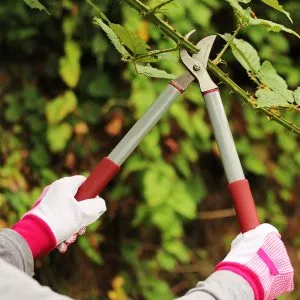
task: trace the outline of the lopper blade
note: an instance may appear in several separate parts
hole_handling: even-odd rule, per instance
[[[198,42],[196,46],[200,48],[199,52],[191,56],[186,49],[180,49],[180,56],[182,61],[189,70],[197,79],[199,83],[201,91],[204,92],[217,88],[216,84],[212,81],[206,69],[209,56],[212,47],[216,37],[216,35],[212,35],[204,38]],[[194,31],[192,31],[185,37],[189,37]]]

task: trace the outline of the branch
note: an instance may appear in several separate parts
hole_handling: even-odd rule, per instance
[[[207,220],[218,219],[222,218],[231,217],[236,215],[235,210],[232,208],[228,208],[230,209],[224,209],[212,211],[206,211],[200,212],[198,217],[199,217],[200,220]]]
[[[221,60],[222,57],[226,51],[237,35],[243,27],[241,26],[243,25],[239,25],[235,31],[234,32],[234,33],[228,41],[220,52],[217,56],[213,61],[214,64],[217,65],[218,65]]]
[[[193,53],[197,53],[199,50],[196,46],[179,33],[176,29],[151,12],[150,8],[145,5],[139,0],[122,0],[135,9],[143,16],[150,20],[154,24],[168,37],[180,45]],[[269,110],[265,108],[257,108],[254,100],[240,87],[216,66],[210,59],[208,62],[208,69],[224,83],[229,86],[232,90],[246,102],[258,111],[263,113],[273,120],[280,124],[292,132],[300,135],[300,128],[294,125],[282,117],[277,115]]]

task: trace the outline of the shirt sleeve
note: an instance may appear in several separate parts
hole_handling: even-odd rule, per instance
[[[34,264],[32,254],[30,249],[26,242],[18,233],[11,229],[4,229],[0,231],[0,258],[13,266],[26,273],[30,276],[34,276]]]
[[[217,271],[211,275],[204,281],[198,282],[196,287],[188,291],[186,295],[182,297],[176,300],[242,300],[254,300],[254,294],[251,287],[247,281],[240,276],[232,272],[228,271]]]
[[[5,229],[0,232],[0,291],[1,299],[17,300],[21,299],[40,300],[71,300],[71,298],[53,292],[49,287],[41,286],[37,281],[32,278],[34,267],[33,258],[30,250],[25,240],[16,232],[10,229]]]

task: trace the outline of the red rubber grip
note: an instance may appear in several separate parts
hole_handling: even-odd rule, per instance
[[[228,187],[231,194],[235,209],[240,226],[242,232],[245,232],[255,228],[260,224],[257,214],[254,201],[252,195],[249,183],[247,179],[242,179],[229,184]]]
[[[107,156],[100,161],[96,167],[88,177],[84,183],[80,186],[75,197],[79,201],[96,197],[106,186],[120,169],[120,166],[116,164],[111,160]]]

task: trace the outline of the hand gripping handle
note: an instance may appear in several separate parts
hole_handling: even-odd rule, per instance
[[[96,167],[88,177],[84,183],[80,186],[75,197],[79,201],[96,197],[96,196],[102,192],[102,191],[120,169],[120,166],[115,163],[110,159],[108,157],[104,157],[98,164]]]

